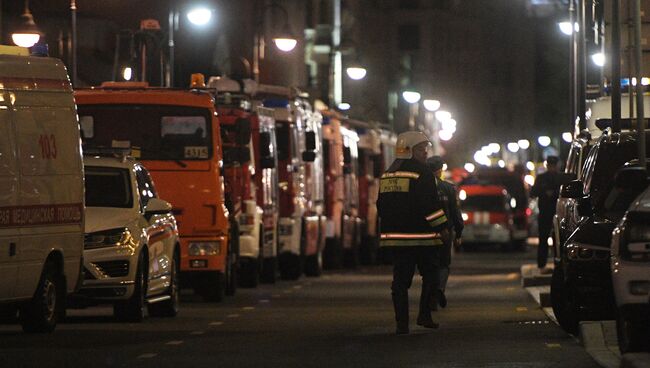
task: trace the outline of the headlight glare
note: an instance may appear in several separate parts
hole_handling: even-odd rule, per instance
[[[221,242],[190,242],[188,249],[188,254],[191,256],[200,256],[217,255],[221,254]]]

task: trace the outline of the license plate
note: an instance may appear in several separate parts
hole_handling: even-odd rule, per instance
[[[208,261],[206,260],[190,260],[190,268],[207,268],[208,266]]]

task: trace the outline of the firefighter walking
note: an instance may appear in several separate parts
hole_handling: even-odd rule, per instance
[[[437,310],[438,305],[445,309],[447,302],[445,292],[450,272],[451,254],[452,245],[457,249],[460,247],[462,232],[464,228],[464,223],[458,203],[458,197],[455,185],[442,179],[442,173],[444,164],[444,160],[439,156],[433,156],[427,159],[427,165],[432,171],[435,178],[438,191],[438,198],[448,219],[447,226],[448,224],[449,235],[445,240],[440,252],[439,283],[437,287],[434,291],[434,296],[431,301],[431,306],[432,310]]]
[[[396,334],[409,334],[409,317],[408,290],[411,285],[416,265],[422,278],[422,284],[417,321],[417,325],[427,328],[437,328],[438,324],[432,320],[429,304],[432,292],[438,285],[437,269],[439,262],[439,249],[443,243],[443,237],[447,236],[447,218],[437,198],[437,190],[433,174],[426,165],[427,149],[431,144],[424,133],[412,131],[399,134],[396,145],[396,159],[381,177],[379,197],[377,203],[381,232],[380,247],[391,248],[393,256],[393,270],[392,297],[397,325]]]

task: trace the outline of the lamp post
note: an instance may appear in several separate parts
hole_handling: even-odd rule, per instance
[[[180,21],[180,13],[178,9],[172,6],[169,11],[168,20],[169,24],[168,29],[168,42],[169,54],[168,58],[169,62],[165,84],[170,87],[174,87],[175,67],[175,49],[174,32],[178,30]],[[196,25],[201,26],[205,25],[210,21],[212,14],[212,10],[210,9],[200,7],[191,10],[187,15],[189,21]]]
[[[21,16],[21,21],[20,25],[12,34],[12,41],[17,45],[23,47],[31,47],[38,42],[42,34],[42,33],[36,25],[33,18],[29,8],[29,0],[24,0],[24,12]]]
[[[273,0],[272,2],[261,7],[259,12],[254,39],[253,62],[253,76],[255,81],[259,83],[260,65],[260,61],[264,59],[265,49],[264,32],[263,28],[265,19],[266,11],[272,9],[276,9],[280,10],[284,17],[285,22],[280,33],[274,35],[273,40],[277,48],[283,52],[289,52],[293,50],[297,44],[297,40],[291,30],[289,23],[289,15],[286,9]]]

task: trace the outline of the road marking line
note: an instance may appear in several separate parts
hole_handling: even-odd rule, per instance
[[[300,285],[297,285],[293,286],[293,289],[300,289],[303,287]]]
[[[256,308],[253,306],[246,306],[242,308],[243,310],[248,311],[253,310]]]
[[[209,325],[214,326],[218,326],[223,325],[224,322],[220,321],[216,321],[209,323]]]
[[[545,344],[547,348],[561,348],[561,344],[557,343],[547,343]]]
[[[165,344],[167,345],[178,345],[183,344],[183,341],[181,340],[172,340],[174,341],[170,341]]]
[[[227,315],[227,318],[237,318],[241,315],[237,314],[231,314]]]
[[[518,312],[527,312],[528,310],[528,308],[526,307],[517,307],[516,310]]]
[[[145,359],[152,358],[158,355],[156,354],[158,353],[144,353],[146,354],[142,354],[137,357],[139,359]]]
[[[268,303],[271,301],[268,299],[262,299],[258,301],[261,303]]]
[[[191,335],[201,335],[205,333],[204,331],[195,331],[191,332]]]

